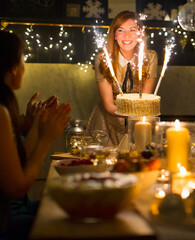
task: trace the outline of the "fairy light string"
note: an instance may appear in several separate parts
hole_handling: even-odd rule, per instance
[[[69,42],[68,39],[69,35],[68,30],[64,30],[64,34],[67,34],[64,40],[59,40],[54,36],[48,37],[48,43],[44,44],[42,40],[42,32],[37,35],[34,28],[35,26],[58,27],[60,28],[59,34],[62,33],[61,29],[68,28],[81,28],[84,35],[90,33],[94,35],[92,44],[94,45],[91,55],[87,58],[89,59],[83,63],[81,62],[77,63],[81,71],[82,69],[85,73],[91,64],[92,65],[96,55],[99,50],[103,48],[103,44],[107,36],[106,32],[101,33],[100,29],[105,29],[108,33],[110,26],[104,25],[102,20],[96,20],[96,23],[94,25],[78,24],[68,24],[46,23],[22,22],[18,22],[8,21],[5,19],[1,19],[0,26],[1,31],[5,29],[11,25],[17,25],[26,26],[26,29],[24,32],[29,32],[29,36],[28,33],[24,33],[28,52],[25,57],[26,61],[34,56],[35,50],[34,52],[33,46],[38,47],[37,51],[43,49],[44,53],[49,53],[49,51],[55,48],[63,52],[63,57],[64,61],[72,62],[76,53],[74,50],[74,43],[70,40]],[[153,27],[147,26],[148,32],[149,30],[149,35],[148,42],[151,46],[155,44],[156,37],[161,36],[167,38],[170,32],[179,38],[183,48],[186,43],[188,39],[193,47],[195,47],[195,39],[193,34],[185,31],[186,30],[181,29],[180,25],[177,25],[173,27]],[[37,41],[34,45],[33,41]],[[32,31],[26,30],[28,29]]]

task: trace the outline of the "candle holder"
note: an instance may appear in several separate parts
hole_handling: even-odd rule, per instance
[[[161,160],[162,167],[172,172],[176,172],[179,171],[179,167],[182,166],[188,170],[195,171],[195,122],[180,122],[180,126],[178,130],[175,126],[175,122],[169,121],[171,122],[166,121],[162,122],[155,122],[155,134],[154,138],[155,144],[155,149],[158,154],[158,156]],[[169,145],[168,143],[169,140]]]
[[[153,147],[155,144],[155,128],[156,122],[158,122],[160,121],[160,117],[154,116],[143,116],[131,117],[132,116],[128,117],[128,132],[130,144],[130,150],[136,150],[139,152],[141,152],[145,150],[147,146],[147,145],[151,145]]]

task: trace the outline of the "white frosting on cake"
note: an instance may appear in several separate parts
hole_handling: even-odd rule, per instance
[[[160,115],[160,96],[155,96],[157,95],[143,93],[142,96],[142,98],[140,98],[138,93],[131,93],[127,94],[123,94],[117,95],[116,102],[117,110],[117,114],[127,115],[132,116],[151,116]]]

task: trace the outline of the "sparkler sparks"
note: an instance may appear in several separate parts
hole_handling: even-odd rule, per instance
[[[139,57],[138,61],[139,73],[139,97],[142,98],[142,67],[143,63],[144,49],[144,43],[142,40],[140,44]]]
[[[113,68],[109,55],[105,45],[104,45],[103,49],[106,56],[106,60],[112,76],[113,77],[116,84],[119,90],[120,94],[124,94],[123,93],[117,79],[116,78]]]
[[[166,68],[167,70],[167,65],[169,61],[171,56],[172,50],[175,45],[173,42],[174,38],[170,41],[170,44],[167,44],[165,47],[165,55],[164,59],[163,66],[160,76],[160,77],[156,86],[156,88],[154,92],[154,95],[156,95],[160,86],[162,79],[164,75]]]

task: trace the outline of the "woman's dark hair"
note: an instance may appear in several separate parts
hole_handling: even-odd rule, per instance
[[[14,92],[6,85],[5,80],[5,74],[20,63],[22,54],[23,54],[23,43],[19,36],[13,33],[12,33],[5,31],[0,31],[0,103],[6,107],[8,109],[11,119],[14,130],[15,138],[17,145],[18,153],[20,157],[22,165],[24,165],[25,161],[25,156],[24,149],[21,138],[21,129],[19,115],[19,110],[17,101]]]

